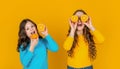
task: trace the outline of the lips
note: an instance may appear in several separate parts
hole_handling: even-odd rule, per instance
[[[82,26],[84,24],[80,23],[78,24],[76,25],[78,26]]]
[[[38,37],[38,33],[37,35],[35,31],[32,31],[31,34],[30,38],[33,39],[37,39]]]
[[[35,31],[34,31],[32,32],[31,33],[31,34],[35,34]]]

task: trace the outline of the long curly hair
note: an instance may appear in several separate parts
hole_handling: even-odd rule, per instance
[[[22,50],[25,50],[30,42],[30,38],[26,35],[25,28],[25,24],[26,26],[27,22],[31,22],[36,28],[37,32],[39,36],[39,38],[43,38],[39,35],[38,31],[37,26],[32,20],[28,19],[25,19],[21,21],[19,28],[18,37],[19,37],[18,40],[17,50],[19,53],[20,50],[19,49],[22,44],[23,46]]]
[[[83,29],[83,35],[85,39],[85,40],[88,44],[89,50],[88,48],[89,52],[89,55],[90,59],[94,60],[96,57],[96,48],[95,43],[93,39],[93,35],[90,33],[90,29],[85,25]],[[73,51],[77,44],[78,44],[78,40],[77,29],[75,31],[74,40],[72,46],[72,47],[68,52],[68,56],[73,56]],[[87,13],[83,10],[77,10],[72,14],[74,15],[78,12],[82,12],[82,13],[87,15]],[[70,33],[71,28],[69,26],[68,34],[67,37]]]

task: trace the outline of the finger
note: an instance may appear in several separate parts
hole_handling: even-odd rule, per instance
[[[89,20],[91,20],[91,17],[89,15]]]
[[[77,21],[75,24],[75,27],[77,27]]]
[[[72,24],[70,19],[68,20],[69,22],[69,24],[72,28]]]
[[[86,24],[87,28],[89,26],[88,23],[84,23],[85,26]]]
[[[82,23],[85,25],[87,25],[87,23]]]
[[[91,17],[89,16],[88,20],[89,24],[93,23],[91,21]]]
[[[42,31],[41,34],[44,34],[45,31]]]

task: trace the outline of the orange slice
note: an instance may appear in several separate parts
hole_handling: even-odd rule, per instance
[[[38,38],[38,34],[32,34],[30,38],[33,39],[34,39]]]
[[[38,24],[38,30],[39,32],[43,32],[45,29],[45,25],[43,24]]]
[[[74,22],[74,23],[78,21],[78,16],[74,15],[71,17],[71,21]]]
[[[88,16],[87,15],[83,15],[82,14],[81,19],[82,22],[86,22],[88,20]]]

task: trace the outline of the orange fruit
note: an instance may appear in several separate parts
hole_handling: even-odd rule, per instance
[[[39,32],[43,32],[45,29],[45,25],[43,24],[38,24],[38,30]]]
[[[88,16],[87,15],[83,15],[80,17],[82,22],[86,22],[88,20]]]
[[[30,38],[33,39],[34,39],[38,38],[38,34],[32,34]]]
[[[71,17],[71,21],[74,22],[74,23],[78,21],[78,16],[74,15]]]

